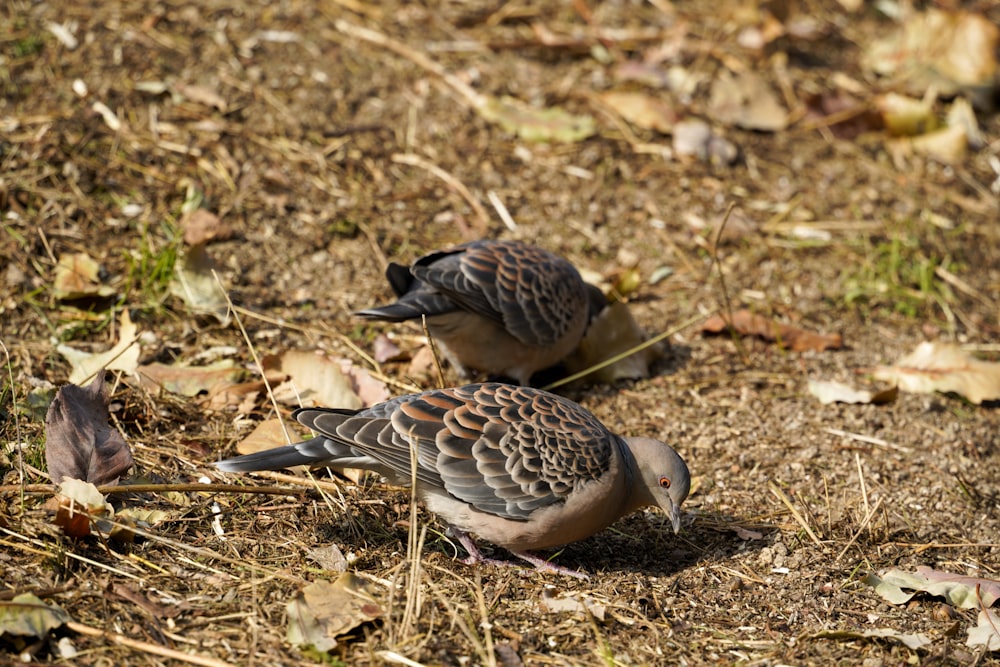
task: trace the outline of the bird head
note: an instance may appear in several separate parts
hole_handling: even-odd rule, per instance
[[[640,491],[644,496],[638,504],[643,505],[655,505],[664,511],[669,518],[675,533],[679,531],[681,519],[681,506],[688,495],[690,488],[690,474],[686,463],[672,447],[660,441],[651,438],[633,437],[626,440],[635,460],[636,467],[641,479]]]

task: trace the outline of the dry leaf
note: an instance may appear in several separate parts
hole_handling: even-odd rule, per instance
[[[141,366],[137,370],[137,376],[142,386],[153,387],[191,398],[205,391],[210,394],[223,385],[230,385],[244,373],[231,359],[223,359],[205,366],[166,365],[159,362]]]
[[[67,536],[75,538],[82,538],[91,534],[91,525],[94,521],[114,518],[114,510],[93,483],[67,478],[62,481],[56,494],[46,506],[56,510],[55,524],[60,527]]]
[[[912,13],[897,32],[872,44],[864,61],[866,66],[878,73],[908,79],[914,88],[923,90],[934,84],[943,95],[953,95],[960,87],[992,89],[995,85],[997,66],[996,52],[1000,36],[1000,29],[984,16],[972,12],[931,9],[927,11]]]
[[[663,99],[640,92],[620,91],[609,91],[597,95],[598,99],[617,113],[629,123],[642,129],[654,130],[663,134],[670,134],[678,118],[676,111]]]
[[[978,616],[978,624],[968,630],[968,637],[965,645],[971,647],[983,647],[988,651],[1000,651],[1000,615],[988,609],[980,609]]]
[[[822,404],[840,403],[855,404],[882,404],[894,401],[898,395],[898,388],[894,387],[878,392],[874,392],[867,390],[859,390],[845,384],[835,381],[827,381],[808,379],[808,392],[817,397]]]
[[[202,245],[215,240],[221,240],[229,237],[232,232],[221,220],[217,215],[205,209],[199,208],[183,214],[180,223],[184,241],[189,246],[195,246]]]
[[[819,639],[856,640],[870,638],[896,640],[914,651],[931,643],[930,638],[920,633],[912,634],[904,633],[888,628],[877,628],[862,631],[846,630],[830,630],[822,631],[810,636]]]
[[[1000,581],[939,571],[926,566],[918,566],[915,573],[894,569],[884,572],[880,577],[870,573],[864,580],[866,584],[874,587],[877,593],[892,604],[905,604],[918,592],[924,592],[931,595],[943,597],[948,603],[959,608],[968,609],[980,607],[980,599],[985,607],[992,606],[1000,597]]]
[[[129,310],[122,310],[119,329],[119,342],[111,349],[102,353],[90,353],[81,351],[64,344],[57,345],[56,350],[70,362],[72,368],[69,378],[69,383],[80,384],[104,370],[120,370],[131,375],[135,373],[140,355],[140,349],[137,333],[137,328],[130,319]]]
[[[747,129],[765,131],[778,131],[786,128],[788,114],[762,78],[750,70],[736,75],[724,71],[715,80],[712,86],[708,110],[710,115],[719,122]]]
[[[174,265],[174,277],[170,284],[170,292],[183,300],[193,313],[214,315],[221,324],[228,323],[229,315],[227,296],[215,276],[218,266],[203,245],[191,246]]]
[[[344,358],[338,359],[342,372],[349,381],[352,389],[361,401],[362,407],[370,407],[387,400],[392,397],[387,386],[384,382],[375,378],[367,369],[354,365],[352,361]]]
[[[405,376],[418,384],[437,377],[437,369],[433,349],[428,345],[424,345],[414,354],[406,371]]]
[[[402,351],[396,343],[384,334],[379,334],[375,339],[373,343],[373,357],[376,362],[380,364],[390,361],[397,360],[403,356]]]
[[[577,349],[564,361],[569,374],[576,373],[627,350],[645,341],[646,336],[633,317],[627,305],[621,302],[610,304],[591,321]],[[586,376],[583,381],[589,383],[612,383],[620,379],[648,378],[650,365],[663,355],[662,344],[657,344],[615,362]]]
[[[580,141],[593,135],[596,130],[594,119],[586,115],[575,116],[557,107],[542,109],[529,106],[514,98],[505,96],[500,98],[489,97],[477,110],[484,119],[498,124],[506,131],[516,135],[528,141],[554,141],[568,143]]]
[[[374,596],[375,588],[371,583],[349,572],[345,572],[333,583],[323,580],[319,580],[305,587],[285,606],[288,618],[287,640],[295,646],[311,646],[320,651],[329,651],[338,645],[336,638],[364,623],[383,616],[383,609]]]
[[[347,559],[339,548],[335,544],[331,544],[325,547],[320,547],[306,550],[306,555],[325,569],[336,572],[345,572],[348,565]]]
[[[571,595],[566,597],[556,598],[551,587],[546,587],[543,591],[541,599],[541,605],[544,610],[551,613],[580,613],[585,615],[588,611],[597,621],[604,621],[606,613],[606,607],[589,596],[579,596]]]
[[[227,109],[227,104],[224,98],[220,94],[213,90],[204,86],[188,84],[181,82],[175,82],[172,87],[173,91],[193,102],[218,109],[221,112],[225,113]]]
[[[312,352],[298,351],[288,351],[276,360],[273,357],[265,360],[265,369],[271,369],[276,361],[279,369],[289,376],[288,380],[274,388],[275,399],[284,404],[308,407],[320,406],[322,407],[356,409],[363,407],[363,401],[353,389],[351,380],[343,372],[340,360]]]
[[[53,283],[52,293],[55,298],[61,300],[70,300],[96,297],[101,298],[110,296],[115,293],[115,289],[107,285],[102,284],[100,275],[101,269],[98,263],[85,253],[61,255],[56,267]]]
[[[46,442],[45,453],[49,475],[55,484],[66,478],[84,480],[99,485],[116,483],[120,475],[130,468],[133,462],[132,455],[121,434],[109,425],[108,398],[105,391],[104,373],[100,373],[94,381],[85,388],[74,385],[67,385],[60,388],[48,411],[46,418]]]
[[[982,361],[970,356],[954,345],[937,342],[923,342],[910,354],[899,360],[894,366],[878,366],[872,371],[875,378],[895,383],[903,391],[919,393],[952,392],[963,396],[973,403],[980,404],[984,401],[1000,400],[1000,363]]]
[[[53,605],[48,605],[34,594],[26,593],[15,596],[8,602],[0,602],[0,636],[31,637],[41,639],[46,638],[49,632],[72,620],[70,616],[60,607]]]
[[[838,349],[843,346],[841,334],[816,334],[791,325],[779,323],[745,309],[741,309],[732,314],[732,326],[739,334],[759,336],[765,340],[778,343],[782,347],[795,351]],[[719,334],[727,329],[727,321],[722,315],[715,315],[706,320],[701,327],[705,333]]]
[[[295,435],[286,432],[280,419],[272,418],[259,423],[252,432],[236,445],[237,452],[242,455],[262,451],[289,444],[288,437]]]

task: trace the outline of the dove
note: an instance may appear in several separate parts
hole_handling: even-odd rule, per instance
[[[551,564],[530,552],[583,540],[637,509],[657,506],[668,516],[675,533],[681,528],[681,507],[691,487],[688,467],[672,446],[648,437],[621,437],[608,430],[591,412],[569,399],[539,389],[502,383],[482,383],[404,395],[362,410],[311,408],[296,409],[294,418],[320,435],[303,442],[220,461],[214,464],[225,473],[273,470],[299,465],[336,468],[361,468],[376,472],[393,485],[408,486],[415,480],[417,497],[447,525],[470,554],[463,562],[500,562],[484,558],[469,533],[502,547],[538,568],[586,578],[581,573]]]
[[[391,262],[386,271],[386,277],[398,300],[391,304],[358,311],[356,315],[369,319],[396,322],[426,317],[428,330],[445,356],[463,379],[472,379],[475,370],[491,376],[509,378],[527,386],[533,373],[558,363],[577,347],[584,334],[588,322],[607,303],[599,289],[584,282],[576,268],[565,259],[539,247],[516,241],[478,240],[423,256],[410,267]]]

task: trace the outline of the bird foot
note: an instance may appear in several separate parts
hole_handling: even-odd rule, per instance
[[[481,563],[498,566],[517,567],[518,563],[505,560],[488,558],[483,556],[477,545],[465,532],[452,528],[449,532],[456,537],[469,554],[466,558],[461,559],[462,564],[473,565]],[[544,559],[527,552],[510,552],[519,558],[533,565],[536,570],[587,580],[589,576],[581,572],[551,563]]]

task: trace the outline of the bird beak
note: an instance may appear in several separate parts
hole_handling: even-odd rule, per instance
[[[679,532],[681,525],[681,510],[679,505],[675,503],[671,503],[671,505],[667,512],[668,518],[669,516],[675,535]]]

